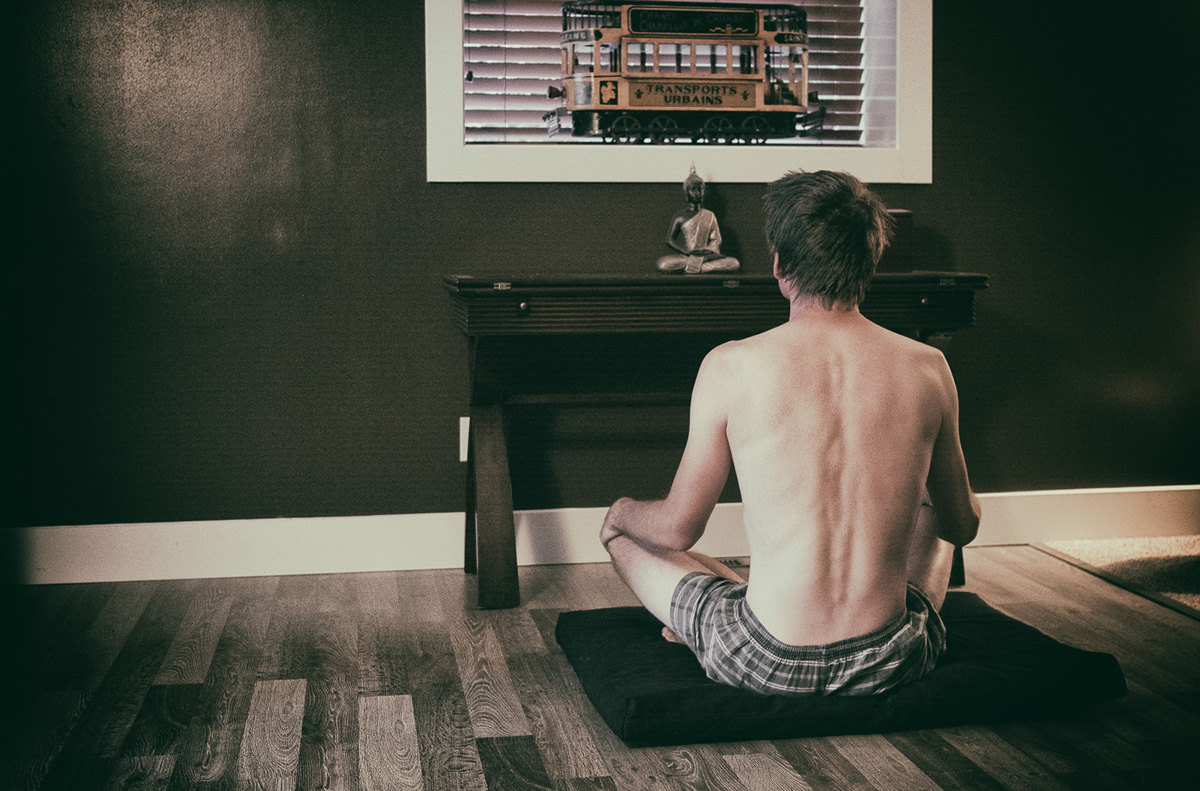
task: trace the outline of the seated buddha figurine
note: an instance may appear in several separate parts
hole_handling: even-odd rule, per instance
[[[694,165],[682,185],[688,206],[675,215],[667,237],[667,245],[677,252],[666,254],[658,259],[656,266],[659,271],[670,273],[680,272],[691,273],[726,272],[735,271],[740,268],[740,262],[735,258],[723,255],[720,250],[721,236],[715,214],[702,207],[705,188],[704,181],[697,175]]]
[[[688,208],[679,210],[667,233],[667,245],[675,251],[659,258],[658,269],[665,272],[686,272],[693,275],[699,272],[735,272],[742,266],[737,259],[721,253],[721,230],[712,211],[703,208],[704,198],[704,180],[697,175],[695,163],[683,184],[683,193],[688,203]]]

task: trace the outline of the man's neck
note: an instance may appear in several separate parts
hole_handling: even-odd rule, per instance
[[[830,308],[825,307],[819,298],[805,295],[791,299],[789,321],[838,320],[852,319],[861,315],[857,304],[836,303]]]

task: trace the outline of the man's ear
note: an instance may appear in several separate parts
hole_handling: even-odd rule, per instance
[[[792,286],[790,281],[784,277],[780,270],[779,259],[779,255],[776,251],[773,256],[773,263],[772,268],[773,274],[776,279],[781,294],[790,301],[792,300]]]

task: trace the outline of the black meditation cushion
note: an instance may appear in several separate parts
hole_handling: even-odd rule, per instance
[[[643,746],[895,731],[966,724],[978,724],[1063,715],[1090,705],[1118,698],[1126,693],[1125,678],[1113,655],[1072,648],[992,608],[975,594],[951,590],[942,611],[948,634],[947,648],[935,669],[917,682],[885,694],[869,696],[768,696],[724,686],[708,679],[688,648],[663,640],[660,623],[643,607],[628,607],[566,612],[559,616],[555,635],[593,705],[613,731],[630,746]]]

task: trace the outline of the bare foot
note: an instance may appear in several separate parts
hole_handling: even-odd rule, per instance
[[[663,627],[662,632],[661,632],[664,639],[669,642],[684,645],[683,641],[679,639],[677,635],[668,627]]]

